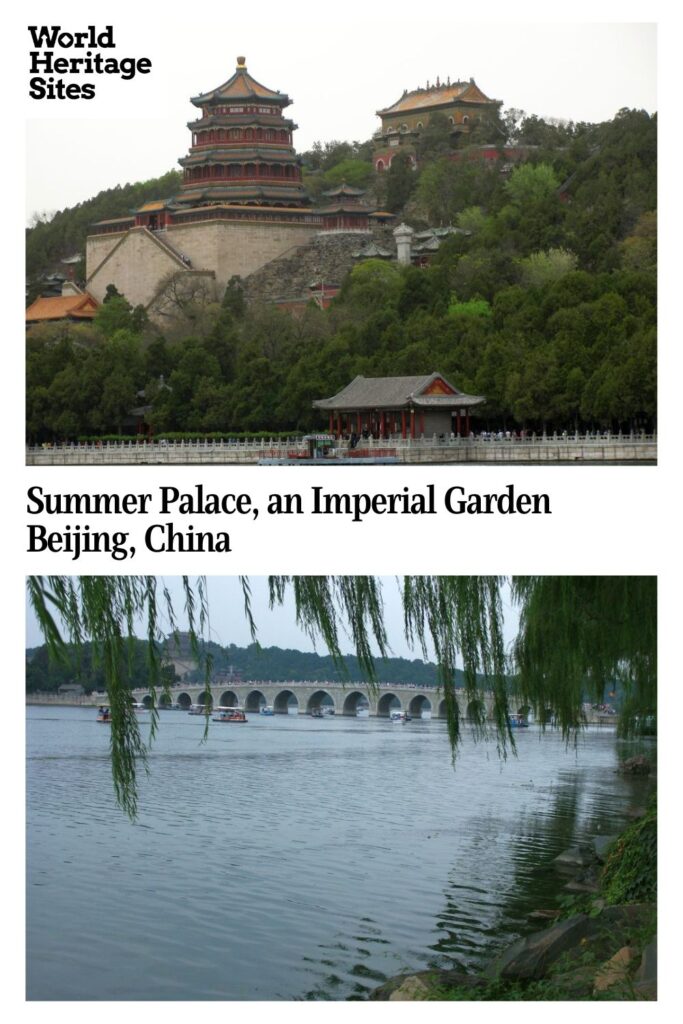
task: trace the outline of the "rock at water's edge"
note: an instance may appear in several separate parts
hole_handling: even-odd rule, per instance
[[[580,914],[519,940],[507,949],[484,970],[484,976],[491,978],[499,977],[505,980],[529,980],[543,978],[550,968],[565,954],[571,959],[588,948],[599,959],[608,959],[622,946],[628,943],[630,933],[649,925],[655,910],[653,904],[633,904],[607,907],[595,918]]]
[[[646,756],[641,754],[627,759],[621,763],[619,770],[621,774],[645,775],[649,775],[652,769],[651,761]]]
[[[594,837],[592,843],[597,859],[603,863],[605,862],[610,849],[613,844],[619,837],[618,835],[602,835]]]
[[[592,994],[596,995],[627,981],[632,964],[638,957],[637,951],[629,946],[624,946],[617,951],[607,962],[602,965],[595,976]]]
[[[553,859],[552,864],[559,870],[563,871],[576,869],[588,866],[595,862],[595,854],[592,848],[587,846],[579,846],[568,849]]]
[[[480,977],[453,970],[438,970],[434,969],[410,975],[400,975],[389,980],[370,993],[369,999],[379,1001],[423,1000],[429,998],[434,999],[445,990],[460,988],[470,989],[487,987],[487,981]]]
[[[544,930],[517,941],[485,968],[484,975],[492,980],[496,978],[529,980],[543,977],[547,970],[563,953],[579,944],[591,931],[592,919],[582,914],[560,922]]]

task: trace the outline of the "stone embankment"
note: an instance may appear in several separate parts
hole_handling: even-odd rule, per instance
[[[318,467],[349,466],[362,458],[366,461],[388,460],[395,463],[416,464],[506,464],[510,465],[623,463],[655,464],[657,457],[656,437],[606,435],[602,437],[533,437],[517,442],[493,442],[477,439],[451,438],[442,441],[436,438],[374,440],[367,447],[350,450],[348,441],[331,442],[329,456],[308,461]],[[264,440],[234,441],[143,442],[132,439],[121,443],[67,443],[26,448],[26,464],[39,466],[58,465],[255,465],[272,463],[276,460],[299,467],[307,455],[307,444],[299,439],[287,441]]]
[[[41,706],[87,707],[98,707],[106,698],[107,694],[103,691],[99,693],[95,692],[88,695],[66,695],[42,692],[32,693],[26,693],[26,705]]]

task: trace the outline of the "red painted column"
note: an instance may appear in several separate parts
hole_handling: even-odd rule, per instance
[[[334,431],[333,420],[333,412],[329,412],[329,429],[328,431],[331,435]]]
[[[410,411],[410,436],[414,439],[416,435],[415,430],[415,410],[411,408]]]
[[[337,417],[337,431],[336,435],[338,439],[341,435],[342,431],[341,420],[341,412],[338,412]]]
[[[422,411],[420,414],[420,434],[424,436],[424,414]]]
[[[382,411],[380,417],[380,437],[384,439],[385,433],[385,413],[386,412]]]
[[[470,417],[469,412],[466,412],[466,437],[469,437],[470,431]]]
[[[361,433],[361,415],[359,411],[358,411],[356,415],[357,415],[357,428],[356,433],[357,433],[359,437]]]
[[[401,415],[401,427],[402,439],[406,439],[407,430],[406,429],[406,415],[405,410],[402,410]]]

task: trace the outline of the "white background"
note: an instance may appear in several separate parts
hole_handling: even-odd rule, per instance
[[[660,356],[660,465],[656,468],[357,467],[341,471],[292,468],[26,470],[23,449],[23,264],[21,241],[24,223],[22,148],[25,118],[37,115],[24,98],[27,79],[26,23],[65,21],[130,27],[137,43],[123,52],[144,56],[177,24],[173,61],[183,62],[183,25],[203,25],[208,36],[233,24],[230,6],[207,1],[200,6],[164,4],[153,13],[133,4],[33,4],[13,12],[2,42],[5,105],[3,279],[10,320],[3,335],[10,357],[6,364],[3,508],[6,695],[3,710],[3,775],[8,806],[5,853],[4,1003],[12,1017],[90,1019],[95,1011],[101,1018],[184,1018],[188,1013],[220,1019],[276,1013],[287,1017],[387,1013],[387,1008],[359,1004],[225,1007],[219,1004],[144,1006],[23,1004],[23,746],[22,742],[24,577],[28,573],[186,572],[215,574],[288,572],[457,573],[644,573],[660,575],[662,809],[660,859],[665,883],[660,904],[664,940],[673,938],[671,926],[678,900],[671,869],[678,844],[680,758],[674,756],[680,721],[680,507],[679,503],[681,410],[678,247],[680,243],[680,156],[675,137],[680,134],[680,34],[678,20],[664,14],[660,36],[660,103],[664,124],[660,149],[664,172],[661,227],[662,273]],[[238,522],[233,526],[234,552],[230,556],[144,557],[141,543],[134,563],[114,563],[106,557],[74,563],[68,557],[30,558],[25,552],[26,488],[35,483],[53,491],[149,491],[163,481],[185,489],[198,482],[213,491],[246,490],[262,503],[266,492],[307,489],[314,483],[335,490],[417,490],[433,480],[441,488],[458,483],[473,491],[496,490],[513,481],[517,490],[549,492],[553,516],[380,517],[357,524],[320,517]],[[296,63],[335,46],[335,24],[352,22],[360,36],[374,33],[378,81],[384,56],[406,49],[416,22],[428,20],[436,39],[452,38],[452,73],[457,74],[467,54],[467,33],[452,31],[453,6],[377,3],[373,7],[348,1],[325,9],[312,3],[274,4],[262,1],[249,10],[242,3],[234,13],[267,35],[270,15],[278,22],[281,42]],[[577,3],[570,9],[575,21],[657,20],[660,5]],[[121,83],[115,93],[104,90],[119,117],[149,116],[150,96],[164,108],[164,97],[147,84]],[[660,1004],[634,1007],[639,1019],[671,1011],[675,978],[671,966],[676,944],[660,942]],[[550,1006],[467,1006],[467,1015],[546,1017]],[[427,1014],[445,1018],[464,1010],[445,1005],[391,1005],[392,1019]],[[518,21],[555,21],[544,5],[517,4],[513,12]],[[622,1005],[582,1005],[580,1012],[595,1019],[627,1011]],[[488,3],[482,15],[503,20],[512,16],[509,5]],[[72,113],[63,102],[50,110],[69,132]],[[302,97],[290,82],[272,83],[265,65],[263,81]],[[234,45],[226,43],[226,79],[234,64]],[[69,175],[70,166],[50,166],[55,176]],[[577,1008],[552,1006],[552,1014],[575,1013]],[[349,75],[354,74],[354,55],[348,54]],[[408,54],[405,85],[412,86]],[[507,105],[524,105],[503,94]],[[485,34],[482,22],[470,31]],[[202,80],[199,89],[218,84]]]

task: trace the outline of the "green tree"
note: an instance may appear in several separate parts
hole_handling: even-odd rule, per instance
[[[577,268],[577,259],[572,253],[562,249],[551,249],[546,252],[540,252],[534,253],[519,262],[523,282],[530,287],[539,287],[558,280]]]
[[[94,319],[95,324],[107,338],[111,338],[117,331],[126,330],[138,333],[147,325],[147,315],[142,307],[133,308],[129,302],[121,295],[113,293],[109,294],[109,289],[114,287],[108,285],[108,294],[103,303],[96,312]]]
[[[451,150],[451,126],[446,115],[441,112],[437,111],[431,114],[427,126],[421,131],[416,144],[416,155],[420,164],[447,155]]]
[[[543,163],[535,165],[526,163],[515,168],[505,186],[511,202],[522,208],[549,198],[556,192],[560,183],[551,167],[547,164]]]
[[[392,158],[390,168],[386,174],[386,199],[388,210],[395,213],[402,210],[414,190],[416,183],[416,176],[410,155],[400,151]]]
[[[323,173],[322,177],[323,189],[330,189],[345,183],[353,187],[362,188],[369,183],[373,175],[373,167],[372,162],[349,158],[336,164]]]
[[[624,239],[620,244],[622,259],[622,266],[626,269],[638,271],[656,272],[657,262],[657,216],[655,211],[647,211],[640,216],[631,235]]]

